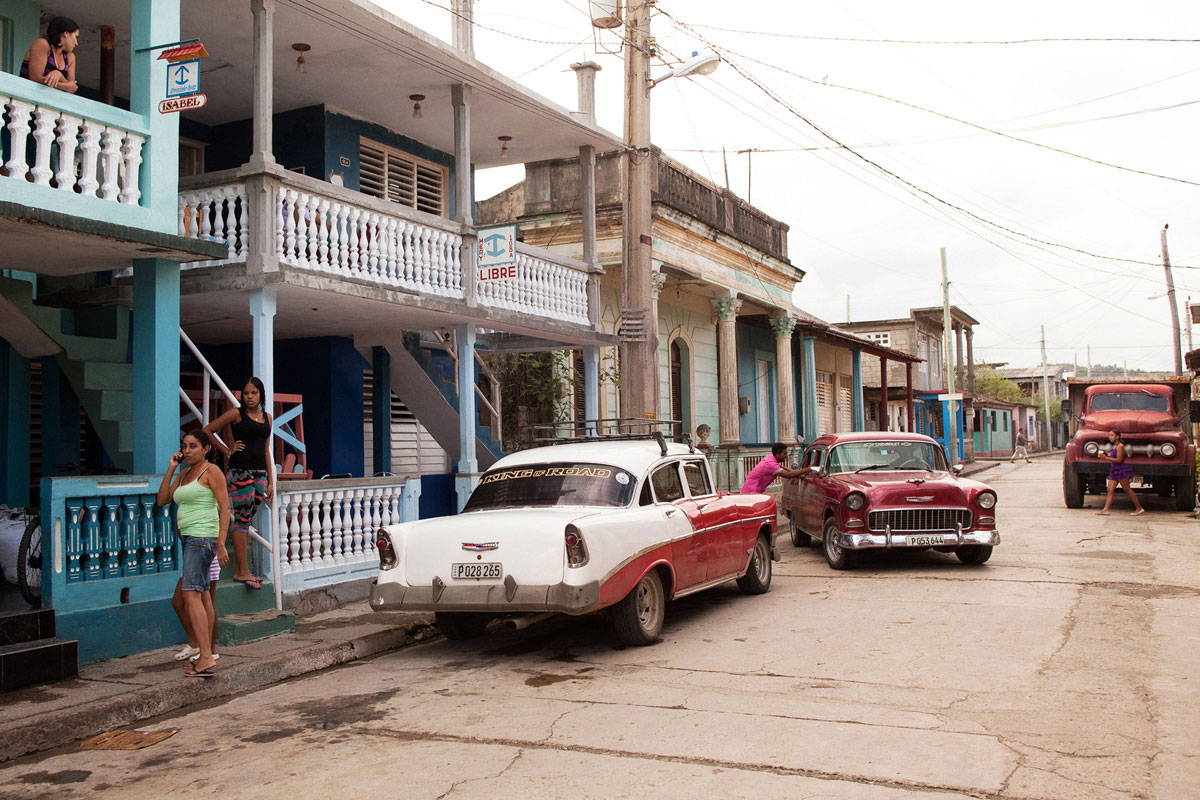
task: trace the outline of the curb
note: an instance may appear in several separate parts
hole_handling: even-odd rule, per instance
[[[346,641],[321,643],[222,670],[218,678],[210,680],[193,680],[145,688],[77,708],[36,715],[0,728],[0,764],[25,755],[63,746],[140,721],[215,699],[237,695],[270,686],[290,678],[406,647],[439,636],[438,629],[430,624],[417,624],[410,628],[398,627],[375,632]]]

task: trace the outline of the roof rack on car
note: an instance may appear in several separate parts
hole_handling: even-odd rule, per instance
[[[518,450],[553,444],[592,442],[599,440],[653,440],[658,442],[663,456],[667,456],[667,436],[673,436],[682,426],[681,420],[636,418],[618,418],[614,419],[593,419],[523,425],[521,429],[530,437],[519,443]],[[695,452],[690,436],[685,433],[682,437],[691,452]]]

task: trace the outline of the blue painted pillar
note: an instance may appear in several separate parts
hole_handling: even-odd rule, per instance
[[[81,463],[79,409],[80,403],[54,357],[41,358],[41,398],[42,408],[41,449],[43,477],[57,474],[53,465]]]
[[[464,507],[477,481],[478,464],[475,447],[476,432],[475,359],[476,329],[472,323],[455,325],[457,347],[459,434],[459,445],[458,474],[456,478],[456,489],[459,512]]]
[[[863,399],[862,368],[861,360],[862,354],[860,349],[853,349],[852,354],[852,426],[854,431],[865,431],[865,419]]]
[[[591,421],[599,418],[599,373],[600,351],[598,346],[586,346],[581,349],[584,369],[585,417]],[[595,424],[588,424],[589,435],[595,435]]]
[[[943,435],[942,442],[944,450],[948,460],[953,464],[955,460],[954,450],[955,438],[953,425],[954,423],[950,413],[950,405],[949,401],[941,401],[942,406],[943,428]]]
[[[177,451],[180,436],[179,419],[179,371],[180,357],[179,266],[177,262],[161,259],[138,259],[133,262],[133,360],[134,371],[133,424],[134,438],[133,467],[135,474],[151,474],[164,472],[171,454]]]
[[[391,400],[390,355],[385,347],[375,345],[372,349],[372,367],[374,386],[372,401],[373,439],[373,461],[375,473],[392,471],[391,425]]]
[[[0,462],[0,501],[10,506],[25,506],[30,504],[30,434],[28,413],[31,381],[30,362],[15,351],[6,341],[0,340],[0,377],[5,382],[0,389],[0,443],[4,448],[3,458]]]
[[[178,233],[178,114],[160,114],[157,109],[159,102],[165,98],[167,62],[158,60],[161,49],[138,53],[140,49],[180,40],[180,0],[131,0],[130,30],[132,47],[132,67],[130,81],[130,110],[148,119],[149,138],[140,171],[141,196],[140,205],[152,212],[154,229],[168,233]]]
[[[265,395],[262,401],[263,408],[269,410],[274,418],[274,355],[273,322],[276,311],[276,292],[272,289],[259,289],[251,291],[249,306],[252,319],[252,372],[264,383]],[[229,387],[235,391],[241,387]]]
[[[815,351],[815,337],[805,336],[802,340],[803,364],[802,362],[803,442],[807,445],[821,434],[817,429],[818,423],[816,388]]]

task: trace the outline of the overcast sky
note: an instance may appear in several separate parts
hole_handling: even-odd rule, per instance
[[[939,248],[947,247],[952,301],[980,321],[975,338],[976,359],[1027,367],[1039,363],[1040,326],[1044,325],[1049,360],[1086,365],[1089,344],[1093,363],[1127,363],[1129,368],[1173,370],[1170,321],[1159,236],[1166,223],[1186,351],[1188,295],[1200,304],[1200,8],[1196,1],[1018,0],[998,5],[926,0],[917,3],[871,0],[804,2],[661,0],[651,28],[667,62],[713,46],[728,59],[712,76],[662,82],[653,92],[653,142],[706,177],[729,188],[790,227],[789,258],[808,274],[795,292],[796,305],[833,323],[845,321],[848,296],[853,320],[904,317],[909,308],[941,304]],[[602,127],[622,131],[622,65],[617,34],[592,31],[585,0],[479,0],[476,5],[476,54],[481,60],[569,109],[575,106],[575,77],[568,64],[585,58],[598,61],[597,114]],[[376,0],[444,40],[450,38],[449,0]],[[521,179],[520,167],[480,174],[481,199]],[[1066,41],[992,44],[1027,39],[1192,39],[1196,42]]]

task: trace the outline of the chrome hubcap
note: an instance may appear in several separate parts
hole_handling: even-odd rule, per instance
[[[656,615],[657,601],[655,588],[648,577],[643,579],[638,588],[637,603],[639,622],[645,629],[652,627]]]
[[[756,543],[755,549],[756,571],[757,576],[760,582],[765,582],[767,575],[769,555],[766,544],[761,538]]]

